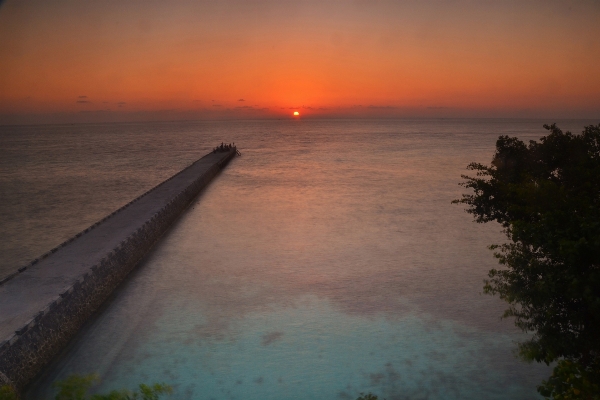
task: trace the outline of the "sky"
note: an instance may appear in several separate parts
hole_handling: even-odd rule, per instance
[[[280,1],[102,0],[6,0],[0,3],[0,124],[36,122],[91,122],[165,119],[288,118],[297,110],[302,118],[347,117],[509,117],[600,118],[600,1],[394,1],[360,0]]]

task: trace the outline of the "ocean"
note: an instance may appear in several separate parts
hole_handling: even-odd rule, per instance
[[[241,154],[217,177],[62,354],[32,385],[27,394],[29,399],[52,399],[52,382],[72,374],[98,373],[97,393],[156,381],[173,385],[173,399],[354,399],[367,391],[387,399],[539,399],[534,387],[551,373],[545,365],[523,363],[514,357],[515,343],[528,337],[500,317],[505,306],[499,299],[481,294],[488,269],[498,266],[487,245],[505,242],[499,224],[475,224],[462,206],[450,204],[466,190],[458,185],[470,162],[490,163],[498,135],[508,135],[531,141],[546,134],[541,124],[555,121],[498,119],[300,120],[207,121],[19,126],[0,126],[0,276],[4,276],[82,230],[196,160],[218,144],[235,142]],[[593,121],[559,121],[559,126],[577,133]]]

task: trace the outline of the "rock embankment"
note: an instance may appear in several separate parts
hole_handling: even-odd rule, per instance
[[[212,152],[77,235],[63,243],[0,282],[0,384],[12,384],[21,391],[43,367],[64,347],[93,313],[106,299],[131,270],[145,257],[153,246],[200,192],[236,154],[236,148],[221,152]]]

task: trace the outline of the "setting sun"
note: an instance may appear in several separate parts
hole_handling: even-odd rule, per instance
[[[63,2],[0,0],[0,107],[0,125],[60,122],[108,122],[146,120],[199,120],[284,118],[298,118],[511,117],[597,118],[600,111],[600,75],[596,72],[600,51],[599,3],[594,1],[568,2],[457,2],[350,2],[340,11],[339,1],[305,2],[248,2],[241,0],[214,2],[176,0],[138,7],[137,2]],[[562,55],[549,62],[545,56],[549,52]]]

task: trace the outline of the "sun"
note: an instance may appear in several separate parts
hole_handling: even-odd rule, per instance
[[[297,111],[296,111],[292,114],[295,116],[299,116],[301,114]]]

